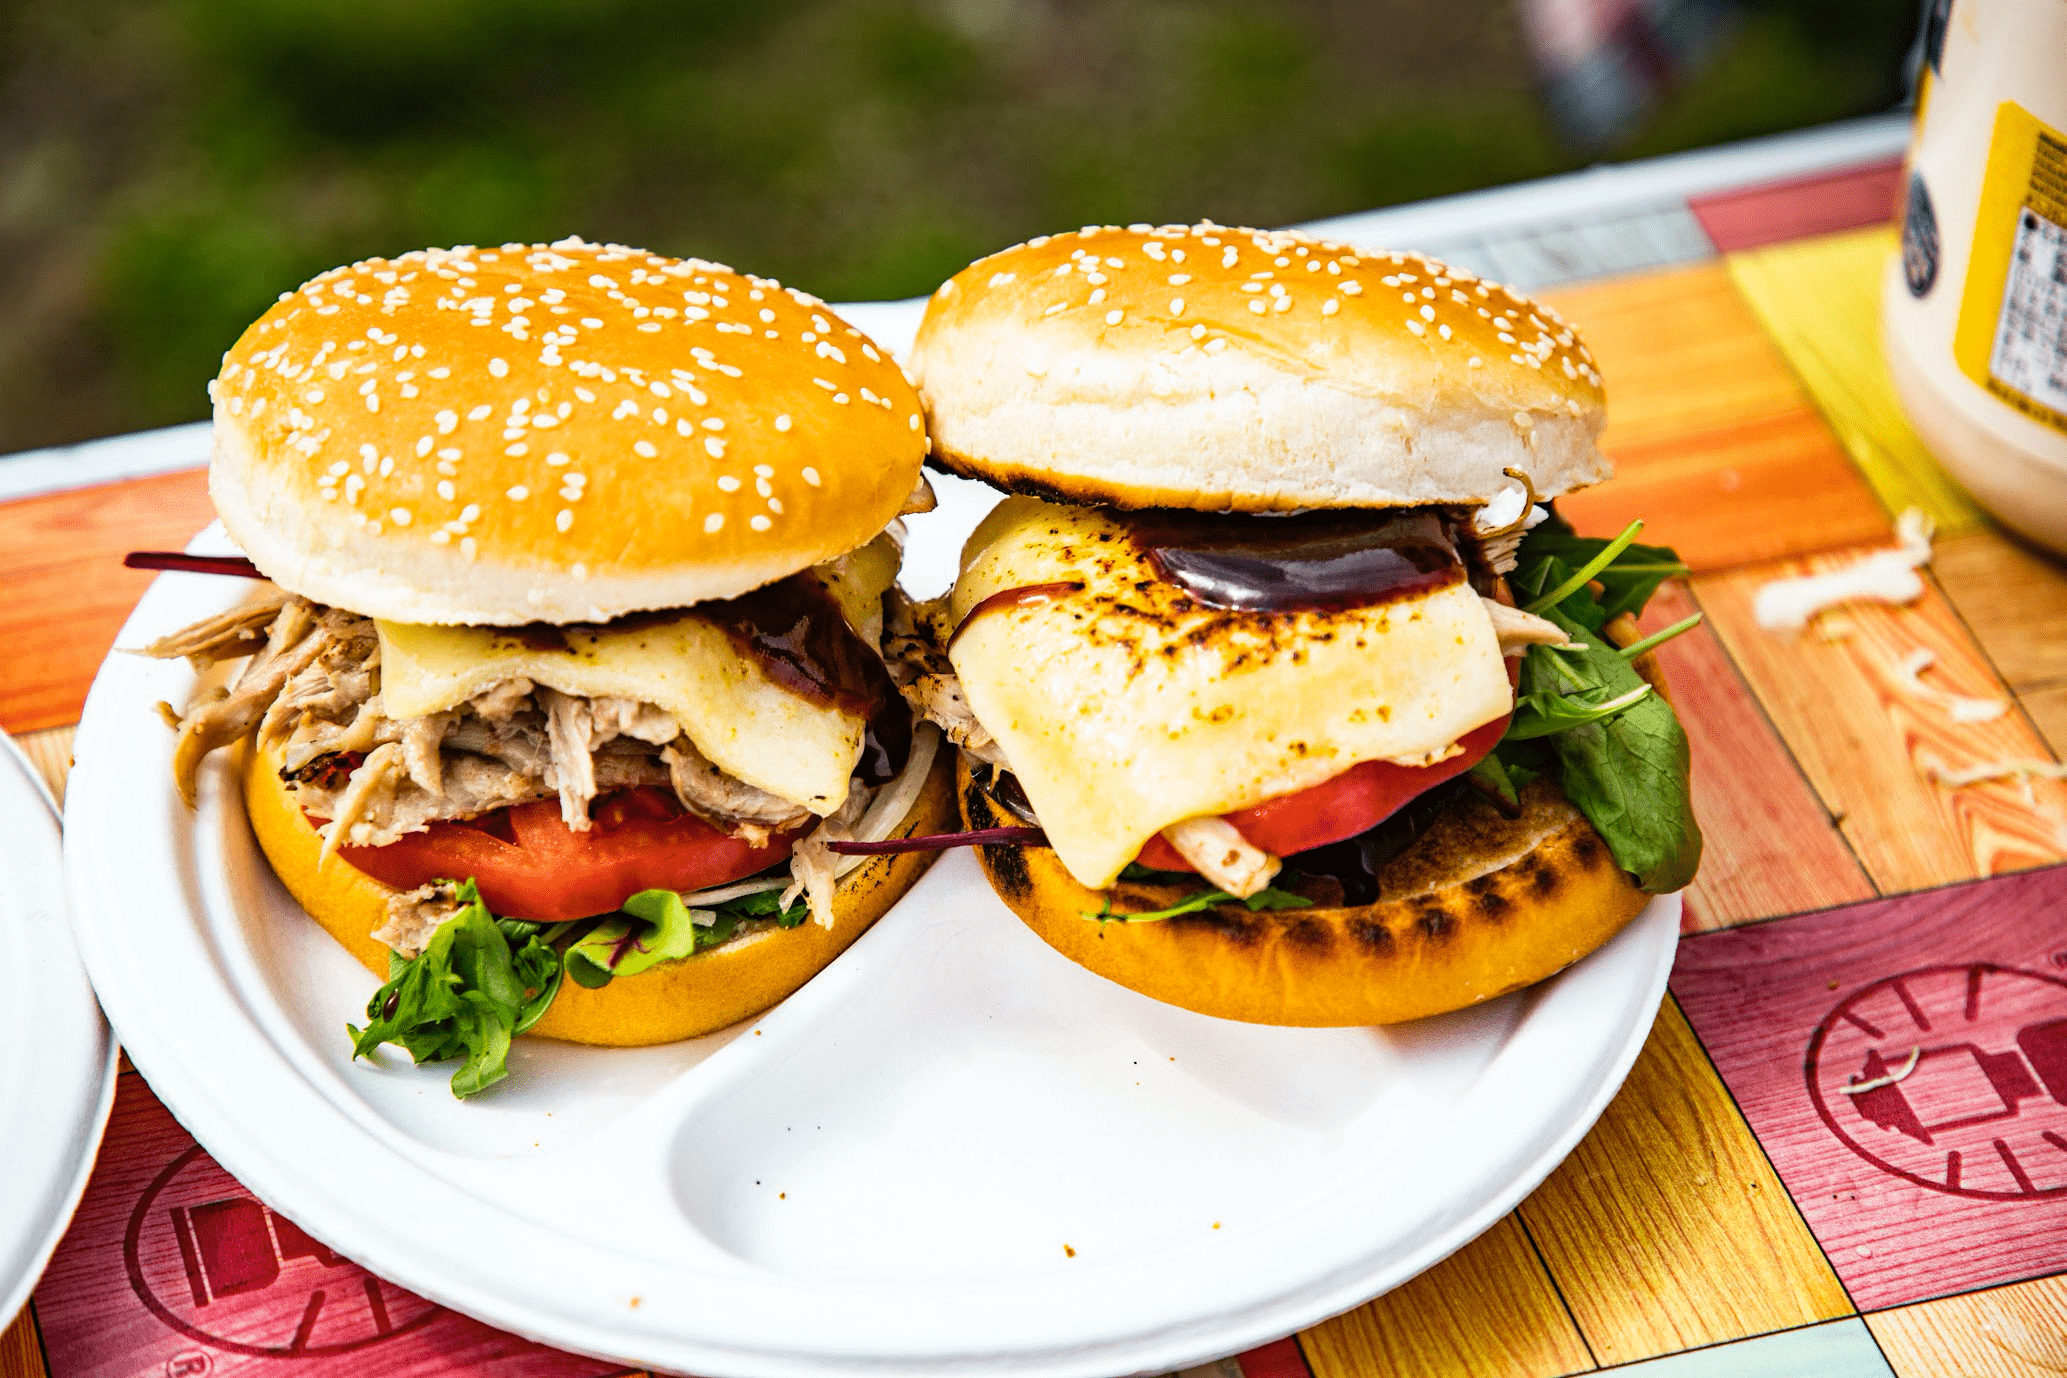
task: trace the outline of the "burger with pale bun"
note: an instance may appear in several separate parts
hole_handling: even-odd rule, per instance
[[[184,561],[263,578],[251,600],[145,649],[216,668],[176,722],[173,775],[190,802],[204,757],[234,746],[248,817],[278,876],[311,916],[385,981],[354,1038],[361,1054],[393,1041],[420,1060],[459,1060],[452,1089],[467,1095],[499,1080],[515,1033],[608,1045],[654,1044],[706,1033],[769,1007],[830,962],[914,882],[928,854],[842,858],[828,843],[936,832],[953,820],[950,756],[895,690],[880,654],[885,602],[901,563],[902,513],[930,506],[918,399],[896,364],[816,298],[719,265],[575,241],[408,253],[329,271],[283,297],[230,349],[216,383],[211,498],[247,561]]]
[[[1659,894],[1689,883],[1701,850],[1688,796],[1686,741],[1635,617],[1663,579],[1686,568],[1662,548],[1576,536],[1549,508],[1556,496],[1605,479],[1603,381],[1578,334],[1544,304],[1417,254],[1373,252],[1306,236],[1203,225],[1090,229],[1035,239],[972,264],[933,295],[912,353],[938,465],[1009,492],[967,542],[950,595],[894,609],[891,666],[915,708],[957,743],[963,834],[1002,900],[1051,946],[1084,966],[1147,995],[1211,1015],[1278,1025],[1374,1025],[1454,1010],[1540,980],[1594,950]]]

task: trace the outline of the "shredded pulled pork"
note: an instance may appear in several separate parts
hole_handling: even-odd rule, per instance
[[[672,789],[684,808],[732,835],[758,844],[809,819],[808,810],[724,774],[699,752],[669,714],[651,705],[623,698],[569,696],[520,678],[500,683],[455,709],[405,720],[387,716],[380,693],[378,633],[372,620],[270,589],[259,601],[153,642],[142,653],[163,658],[184,656],[200,665],[251,655],[232,683],[179,715],[174,774],[183,797],[193,802],[199,765],[209,752],[256,733],[262,744],[280,746],[286,774],[303,809],[330,822],[323,828],[325,849],[383,846],[436,821],[472,818],[510,805],[557,797],[569,828],[587,829],[590,805],[599,794],[636,785]]]
[[[439,880],[388,898],[384,922],[373,930],[371,936],[405,958],[413,959],[421,955],[439,926],[459,913],[464,906],[459,901],[457,884]]]
[[[1002,750],[970,709],[944,647],[949,632],[945,599],[916,604],[899,589],[893,589],[885,600],[887,612],[883,648],[888,673],[917,716],[939,725],[948,740],[978,761],[1009,769]]]
[[[856,780],[841,807],[825,818],[811,834],[796,844],[791,857],[792,881],[781,897],[780,903],[786,910],[801,892],[807,897],[814,923],[829,930],[836,922],[832,901],[838,885],[838,868],[844,859],[829,849],[829,842],[853,840],[854,825],[863,817],[873,792]]]

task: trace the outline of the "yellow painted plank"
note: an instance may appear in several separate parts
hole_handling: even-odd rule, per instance
[[[1890,512],[1916,505],[1930,514],[1947,534],[1979,529],[1984,518],[1964,489],[1941,468],[1912,429],[1895,393],[1880,343],[1880,297],[1883,267],[1895,247],[1894,229],[1882,226],[1784,243],[1726,256],[1728,272],[1824,415],[1841,443]]]
[[[76,726],[62,726],[17,734],[14,740],[33,765],[37,767],[58,803],[62,807],[71,760],[71,749],[76,730]]]
[[[49,1378],[43,1358],[32,1307],[24,1307],[21,1313],[0,1337],[0,1378]]]
[[[1519,1210],[1593,1353],[1606,1366],[1853,1314],[1849,1300],[1674,1001],[1668,998],[1625,1087],[1578,1149]]]
[[[2067,859],[2067,782],[2001,780],[1950,791],[1926,777],[1922,768],[1932,760],[1952,769],[2011,759],[2050,758],[2050,750],[2025,718],[2014,710],[1987,722],[1955,722],[1944,705],[1905,692],[1898,666],[1916,650],[1930,650],[1937,659],[1925,682],[1960,695],[2005,700],[2009,693],[1943,595],[1927,583],[1924,596],[1909,606],[1851,605],[1800,634],[1768,632],[1757,625],[1751,609],[1757,588],[1769,579],[1831,569],[1856,557],[1854,552],[1695,578],[1694,592],[1713,627],[1877,887],[1893,894]]]
[[[2057,1276],[1913,1305],[1868,1316],[1867,1322],[1899,1378],[2056,1378],[2067,1371],[2067,1278]]]
[[[1302,1333],[1300,1342],[1316,1378],[1462,1378],[1466,1375],[1499,1375],[1503,1378],[1548,1378],[1593,1369],[1593,1360],[1516,1218],[1510,1215],[1458,1253],[1387,1295]]]
[[[1992,528],[1938,543],[1931,568],[1938,582],[2005,680],[2018,692],[2049,683],[2067,683],[2067,566],[2011,539]]]

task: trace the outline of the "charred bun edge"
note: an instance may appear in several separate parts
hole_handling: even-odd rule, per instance
[[[627,1047],[668,1043],[716,1031],[775,1006],[824,968],[890,908],[932,865],[937,853],[917,852],[873,857],[839,881],[830,930],[808,921],[793,928],[764,927],[709,951],[589,990],[567,980],[531,1034],[581,1044]],[[246,745],[239,765],[242,793],[256,838],[284,887],[314,920],[382,981],[387,980],[389,950],[370,936],[394,891],[338,857],[321,858],[321,840],[277,775],[278,755]],[[920,798],[892,835],[902,837],[950,828],[955,810],[947,752],[938,755]]]
[[[1438,815],[1427,833],[1379,874],[1381,893],[1398,892],[1371,905],[1253,912],[1236,902],[1165,920],[1140,923],[1092,920],[1107,898],[1072,879],[1051,849],[998,844],[977,847],[979,862],[999,897],[1052,948],[1100,975],[1166,1003],[1217,1017],[1275,1025],[1354,1026],[1395,1023],[1464,1008],[1540,981],[1587,955],[1626,925],[1650,900],[1615,863],[1599,833],[1546,781],[1525,789],[1521,818],[1508,821],[1476,795],[1461,795]],[[1121,882],[1111,892],[1116,909],[1138,911],[1167,908],[1205,885]],[[999,826],[1000,815],[966,757],[959,766],[958,790],[966,827]]]

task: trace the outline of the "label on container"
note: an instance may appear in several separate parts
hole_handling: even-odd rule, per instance
[[[1997,110],[1954,344],[1955,362],[1970,379],[2032,419],[2067,434],[2067,136],[2047,126],[2014,102],[2003,102]]]

